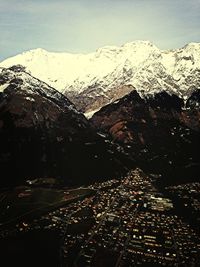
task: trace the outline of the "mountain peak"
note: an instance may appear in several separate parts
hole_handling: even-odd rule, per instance
[[[196,52],[200,54],[200,43],[190,42],[192,43],[189,43],[183,47],[183,51],[184,50],[191,53]]]
[[[200,42],[191,42],[187,44],[183,47],[198,47],[199,49],[200,45]]]
[[[154,46],[154,44],[148,40],[136,40],[134,41],[123,44],[125,45],[122,45],[126,47],[127,45],[128,47],[131,46],[129,47],[134,46]]]
[[[32,49],[28,51],[27,51],[23,53],[34,53],[38,54],[51,53],[46,50],[42,48],[34,48],[36,49]]]

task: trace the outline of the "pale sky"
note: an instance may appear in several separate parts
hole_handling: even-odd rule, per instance
[[[0,0],[0,60],[15,55],[24,51],[40,47],[50,51],[58,51],[78,53],[86,53],[95,51],[98,48],[107,45],[119,45],[136,40],[149,40],[162,49],[168,49],[181,47],[190,42],[200,42],[200,0]]]

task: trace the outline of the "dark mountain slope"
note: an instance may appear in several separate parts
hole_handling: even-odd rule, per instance
[[[0,182],[1,186],[13,185],[21,183],[28,179],[42,177],[51,177],[60,178],[68,184],[82,184],[100,179],[110,178],[121,173],[122,167],[118,159],[114,158],[112,153],[108,152],[110,145],[93,130],[84,116],[76,110],[73,104],[63,95],[46,84],[28,74],[19,66],[15,66],[8,69],[0,69],[0,120],[0,160],[1,178]]]
[[[145,99],[141,98],[137,92],[135,90],[121,99],[104,107],[92,117],[91,122],[95,128],[109,134],[110,138],[116,142],[121,144],[127,154],[129,154],[139,166],[148,171],[162,173],[168,181],[179,180],[196,179],[199,171],[200,164],[198,148],[200,140],[199,125],[199,110],[184,109],[184,104],[182,100],[176,96],[167,94],[166,92],[162,92],[156,95]]]

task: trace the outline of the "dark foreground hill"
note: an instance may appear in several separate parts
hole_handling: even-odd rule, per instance
[[[110,145],[92,129],[84,116],[76,110],[74,105],[63,95],[43,82],[24,72],[22,67],[15,66],[8,69],[0,69],[0,76],[0,166],[1,174],[0,185],[5,186],[23,183],[26,179],[30,179],[44,177],[53,177],[58,178],[70,185],[81,184],[94,181],[97,179],[104,179],[117,176],[123,171],[119,159],[115,158],[108,148]]]

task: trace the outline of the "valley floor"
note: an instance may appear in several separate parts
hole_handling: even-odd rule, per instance
[[[9,250],[8,244],[12,242],[13,237],[18,240],[22,239],[26,236],[35,233],[39,236],[45,233],[50,233],[46,240],[54,233],[58,238],[56,247],[49,257],[55,256],[53,261],[47,265],[50,266],[82,267],[87,266],[95,267],[108,266],[118,267],[129,266],[200,266],[200,243],[198,223],[199,217],[199,207],[200,187],[199,183],[195,183],[165,188],[163,192],[157,188],[155,181],[156,176],[151,175],[147,175],[140,169],[131,170],[122,180],[113,179],[103,183],[95,183],[86,189],[94,194],[87,194],[81,199],[77,199],[72,202],[57,208],[32,220],[24,220],[16,224],[10,225],[6,230],[2,228],[0,232],[1,238],[1,247],[4,247],[4,254],[12,256],[13,250]],[[41,247],[39,253],[36,248],[33,253],[35,259],[33,263],[41,267],[44,261],[49,262],[48,255],[41,253]],[[187,203],[183,202],[183,206],[191,211],[191,223],[179,211],[181,200],[186,198],[187,195]],[[23,254],[18,253],[18,259],[22,267],[27,265]],[[52,238],[51,242],[47,241],[47,246],[55,246]],[[173,196],[177,189],[178,194],[176,198]],[[32,243],[31,237],[27,242]]]

